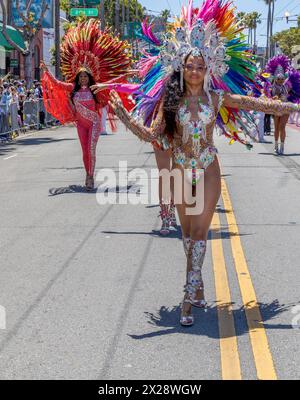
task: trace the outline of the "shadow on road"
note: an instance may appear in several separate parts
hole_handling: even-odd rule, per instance
[[[29,138],[20,139],[15,142],[15,144],[22,145],[40,145],[48,143],[56,143],[66,141],[73,141],[78,139],[73,138],[55,139],[51,137],[39,137],[41,138],[33,137],[27,137]]]
[[[53,196],[66,194],[75,193],[108,193],[129,193],[133,185],[123,186],[125,187],[119,186],[107,188],[103,188],[106,190],[99,189],[97,186],[92,190],[88,192],[85,188],[85,186],[75,185],[69,185],[71,186],[57,188],[53,188],[49,189],[49,196]],[[75,168],[56,168],[59,169],[67,170],[72,169],[82,169],[77,167]],[[53,169],[55,168],[50,168]]]
[[[249,329],[246,321],[245,306],[235,309],[231,312],[228,304],[222,304],[217,306],[215,301],[205,310],[193,308],[193,312],[195,317],[195,324],[191,328],[183,327],[179,324],[180,310],[179,306],[170,307],[162,306],[157,313],[144,312],[149,324],[163,329],[143,334],[127,334],[133,339],[139,340],[152,338],[177,333],[183,333],[206,336],[215,339],[220,339],[217,316],[218,312],[222,314],[222,318],[226,318],[226,313],[228,314],[228,318],[233,315],[235,323],[236,336],[241,336],[249,332]],[[267,330],[272,329],[289,330],[295,328],[290,324],[266,324],[265,322],[270,320],[276,317],[280,314],[289,311],[297,304],[280,304],[277,299],[270,303],[258,303],[262,318],[262,326]],[[248,305],[247,309],[252,309]],[[231,336],[222,336],[226,338]],[[232,303],[233,308],[235,303]]]
[[[103,231],[101,232],[105,234],[116,235],[148,235],[152,237],[161,237],[159,230],[154,230],[150,231]],[[182,235],[181,230],[179,226],[175,227],[177,228],[170,228],[170,233],[166,238],[182,239]]]
[[[97,189],[96,187],[93,191],[89,191],[89,193],[84,186],[75,185],[71,185],[67,187],[53,188],[49,189],[49,197],[51,197],[59,195],[77,193],[82,193],[87,194],[96,193]]]
[[[78,140],[76,139],[71,138],[61,139],[54,139],[50,137],[46,137],[40,138],[33,137],[29,136],[31,137],[25,137],[21,139],[9,141],[8,142],[0,143],[0,156],[5,155],[10,152],[15,151],[16,151],[19,145],[27,146],[30,145],[34,146],[39,145],[50,143],[55,143],[65,141],[69,141]]]
[[[295,157],[296,156],[300,156],[300,153],[286,153],[283,155],[278,155],[273,153],[265,152],[260,152],[257,154],[261,155],[265,155],[277,157],[287,157],[291,156]]]
[[[103,231],[101,232],[105,234],[116,235],[147,235],[156,237],[157,236],[162,236],[159,234],[159,230],[153,230],[148,232],[142,231]],[[178,224],[177,226],[174,230],[170,230],[170,234],[165,238],[171,238],[182,239],[182,235],[180,226]],[[253,234],[236,234],[231,232],[225,231],[221,231],[221,235],[222,239],[228,239],[235,236],[249,236]],[[211,232],[216,232],[219,234],[220,231],[217,229],[218,230],[211,229],[208,238],[209,241],[213,240],[215,239],[211,237]]]

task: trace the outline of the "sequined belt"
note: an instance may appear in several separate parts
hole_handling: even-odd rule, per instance
[[[218,152],[217,148],[213,146],[208,146],[202,150],[197,158],[193,157],[191,158],[187,157],[185,153],[179,148],[175,148],[173,151],[173,156],[175,163],[181,165],[183,168],[188,169],[207,169],[210,164],[214,161],[215,157]]]

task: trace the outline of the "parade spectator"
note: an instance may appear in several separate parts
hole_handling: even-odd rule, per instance
[[[43,102],[43,97],[41,83],[35,79],[30,90],[26,90],[26,84],[24,80],[6,79],[0,78],[0,130],[1,140],[6,140],[15,136],[20,130],[25,131],[25,125],[27,129],[36,128],[44,128],[46,125],[46,114]]]

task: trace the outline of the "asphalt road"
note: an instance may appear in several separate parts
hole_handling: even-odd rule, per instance
[[[0,368],[0,379],[282,379],[300,379],[299,357],[300,311],[299,293],[300,225],[300,130],[289,128],[285,157],[272,155],[273,137],[265,137],[271,143],[257,144],[251,152],[236,144],[230,147],[223,138],[216,138],[222,170],[222,193],[212,226],[204,269],[204,278],[209,311],[195,310],[196,322],[192,329],[179,326],[179,304],[182,299],[185,274],[185,259],[180,240],[180,227],[167,238],[159,237],[158,204],[97,204],[96,192],[87,194],[82,187],[84,175],[79,144],[74,127],[65,127],[20,138],[12,144],[0,146]],[[139,141],[121,127],[118,134],[100,137],[98,149],[97,169],[108,168],[118,173],[118,161],[127,161],[129,170],[141,167],[150,177],[150,171],[156,167],[152,147]],[[150,183],[155,187],[158,180],[154,177],[141,183]],[[127,190],[117,182],[119,191]]]

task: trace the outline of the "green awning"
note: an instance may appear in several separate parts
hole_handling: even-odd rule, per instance
[[[26,48],[23,38],[19,31],[18,31],[13,27],[9,25],[7,25],[6,30],[11,40],[21,47],[21,48],[25,50]],[[7,50],[14,50],[14,49],[7,41],[4,36],[2,32],[2,23],[0,23],[0,46],[2,46]]]

